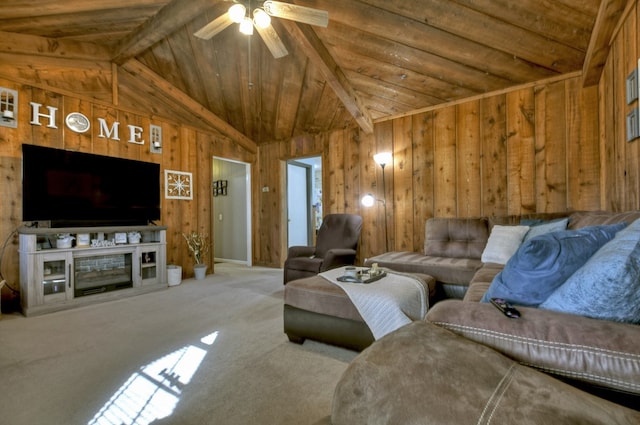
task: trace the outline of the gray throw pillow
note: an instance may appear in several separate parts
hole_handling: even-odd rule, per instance
[[[509,260],[502,271],[496,275],[487,291],[482,298],[482,302],[487,302],[494,297],[507,299],[515,304],[527,306],[536,306],[544,301],[577,270],[584,265],[591,256],[615,236],[617,232],[625,227],[624,223],[612,225],[593,226],[575,230],[568,230],[544,234],[533,238],[523,243],[513,256]]]
[[[544,222],[537,224],[531,224],[530,229],[525,236],[524,240],[525,242],[535,237],[548,233],[562,231],[566,230],[568,224],[569,218],[560,219]],[[525,224],[523,221],[521,224]]]
[[[545,301],[539,306],[541,308],[606,320],[635,323],[640,323],[640,218],[617,234],[615,238],[606,244],[595,254]]]

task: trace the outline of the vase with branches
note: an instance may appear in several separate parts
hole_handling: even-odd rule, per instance
[[[203,260],[209,250],[208,235],[203,233],[193,231],[187,234],[183,233],[183,236],[192,255],[194,258],[196,266],[197,265],[203,264]]]

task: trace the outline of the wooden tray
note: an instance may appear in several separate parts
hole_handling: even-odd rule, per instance
[[[369,273],[358,272],[357,277],[341,276],[337,277],[336,279],[341,282],[358,283],[362,283],[367,284],[378,280],[386,276],[388,274],[384,271],[372,277]]]

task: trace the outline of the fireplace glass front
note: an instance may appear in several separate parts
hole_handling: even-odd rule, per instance
[[[133,287],[132,274],[132,253],[125,253],[123,254],[114,254],[84,257],[76,257],[74,260],[74,296],[77,297]]]

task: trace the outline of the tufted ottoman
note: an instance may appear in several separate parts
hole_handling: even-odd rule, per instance
[[[589,394],[533,369],[519,364],[488,347],[473,342],[428,322],[420,321],[405,326],[385,336],[358,355],[351,363],[339,381],[334,394],[331,421],[333,425],[422,424],[445,425],[483,424],[504,425],[535,425],[539,424],[570,425],[600,424],[604,425],[640,423],[640,413]]]
[[[371,331],[343,289],[320,276],[314,276],[288,282],[285,287],[284,302],[284,331],[291,342],[302,343],[306,338],[359,351],[370,345],[374,340]],[[434,278],[425,274],[413,274],[424,286],[430,298],[435,295],[436,283]]]

